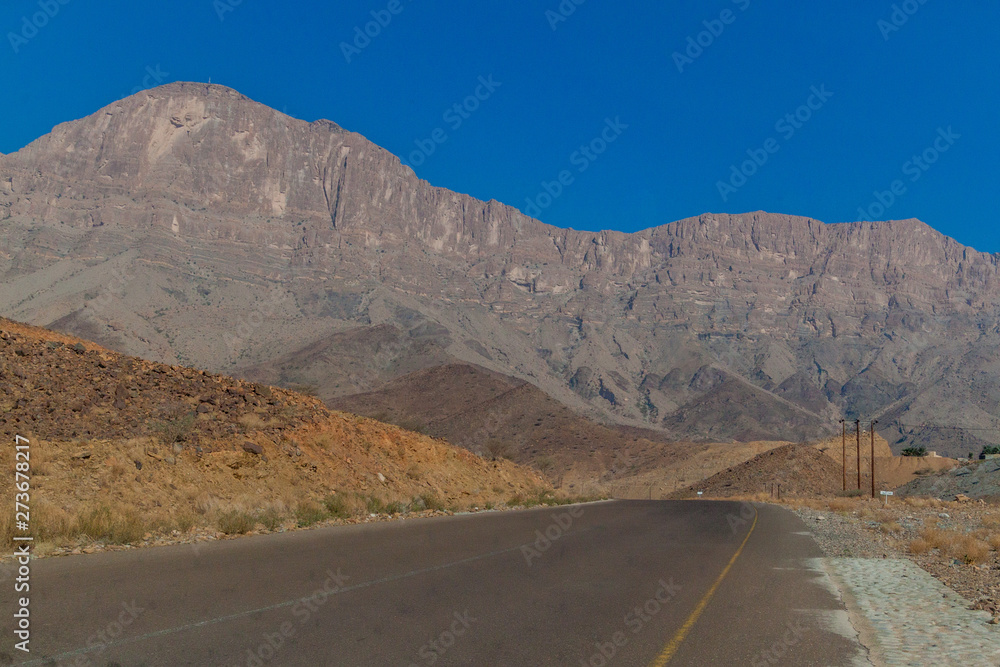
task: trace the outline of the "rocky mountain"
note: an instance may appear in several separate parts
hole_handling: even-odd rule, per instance
[[[0,313],[91,338],[114,350],[292,385],[313,386],[322,399],[369,391],[400,375],[459,360],[523,379],[577,411],[618,423],[657,428],[676,438],[801,439],[831,434],[841,416],[877,417],[894,448],[915,441],[946,454],[967,453],[968,441],[1000,442],[1000,365],[995,354],[1000,338],[1000,257],[968,249],[916,220],[834,224],[770,213],[708,214],[631,234],[559,229],[526,217],[515,209],[430,186],[385,150],[329,121],[297,121],[221,86],[181,83],[141,92],[81,120],[65,123],[23,149],[0,158]],[[927,429],[926,424],[983,429],[975,431]]]

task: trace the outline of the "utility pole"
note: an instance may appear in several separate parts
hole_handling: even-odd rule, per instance
[[[876,499],[875,468],[875,460],[874,443],[875,427],[878,422],[874,419],[871,423],[871,488],[872,498]]]
[[[860,419],[856,419],[856,436],[857,470],[857,488],[860,493],[861,490],[861,470],[860,447]]]
[[[846,494],[846,421],[842,419],[839,421],[842,425],[842,457],[843,479],[843,490]]]

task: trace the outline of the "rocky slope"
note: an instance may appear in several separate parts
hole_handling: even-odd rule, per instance
[[[447,364],[407,374],[392,381],[375,391],[331,399],[330,405],[337,409],[386,421],[443,438],[487,458],[502,456],[534,467],[567,491],[577,490],[597,481],[616,489],[639,472],[678,468],[684,462],[705,452],[707,447],[684,442],[663,442],[663,434],[651,430],[618,428],[601,424],[575,413],[528,382],[469,364]]]
[[[289,384],[312,385],[323,399],[372,390],[399,375],[458,359],[524,379],[576,410],[625,423],[660,428],[676,438],[802,439],[831,433],[840,415],[879,418],[894,448],[914,441],[946,454],[967,453],[970,432],[929,430],[923,424],[998,428],[1000,363],[994,354],[1000,339],[1000,258],[964,247],[918,221],[835,224],[771,213],[709,214],[632,234],[580,232],[549,227],[495,201],[485,202],[431,186],[380,147],[326,120],[309,123],[292,119],[221,86],[174,84],[133,95],[86,118],[65,124],[16,153],[0,157],[0,313],[82,335],[124,352]],[[974,431],[977,441],[1000,442],[1000,430]]]
[[[551,487],[536,473],[507,461],[486,461],[448,443],[365,418],[328,410],[317,398],[179,366],[170,366],[123,355],[83,341],[0,318],[0,438],[11,444],[18,435],[30,441],[34,528],[39,539],[68,538],[90,531],[92,513],[109,512],[108,517],[133,515],[135,526],[188,529],[197,524],[213,525],[235,510],[252,518],[270,516],[276,525],[302,518],[312,508],[321,514],[321,500],[336,508],[341,518],[381,511],[390,502],[398,508],[433,505],[461,507],[502,503],[515,496],[525,497]],[[0,450],[0,464],[14,468],[13,445]],[[0,521],[0,540],[9,539],[11,515]],[[12,493],[13,476],[0,481],[0,492]]]
[[[831,496],[841,491],[841,470],[829,458],[812,447],[790,444],[767,451],[746,462],[718,473],[678,493],[675,497],[693,498],[699,490],[707,497],[752,496],[758,494],[780,494],[784,496]]]

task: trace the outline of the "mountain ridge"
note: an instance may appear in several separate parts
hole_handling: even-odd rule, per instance
[[[429,185],[387,151],[330,121],[305,122],[290,118],[224,87],[182,83],[141,92],[78,121],[66,122],[19,152],[0,157],[0,218],[5,232],[0,257],[4,314],[74,332],[134,354],[253,375],[302,349],[325,348],[326,355],[306,355],[305,366],[286,362],[282,381],[295,384],[314,377],[324,398],[365,391],[423,364],[461,360],[522,378],[580,412],[619,422],[665,429],[680,439],[732,437],[783,439],[826,435],[841,416],[874,414],[912,424],[959,418],[963,425],[997,427],[1000,397],[978,391],[972,368],[1000,377],[987,353],[1000,333],[1000,257],[965,247],[917,220],[826,224],[809,218],[765,213],[707,214],[632,233],[552,228],[496,201],[485,202]],[[363,371],[343,366],[332,340],[351,350],[373,345],[365,332],[381,325],[397,331],[379,349],[386,362]],[[739,429],[718,418],[710,428],[684,416],[734,410],[752,394],[755,407]],[[788,401],[810,414],[790,426],[767,416],[785,413]],[[713,367],[743,381],[718,390]],[[889,441],[898,446],[925,436],[900,429]],[[970,386],[953,392],[946,366]],[[932,395],[946,393],[942,406],[932,405]]]

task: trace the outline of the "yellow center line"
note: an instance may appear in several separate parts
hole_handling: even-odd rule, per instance
[[[755,516],[750,529],[740,546],[713,584],[699,602],[689,617],[658,656],[650,663],[648,667],[665,667],[675,655],[680,646],[703,612],[726,576],[742,552],[756,525],[758,516],[756,508],[754,508]]]

